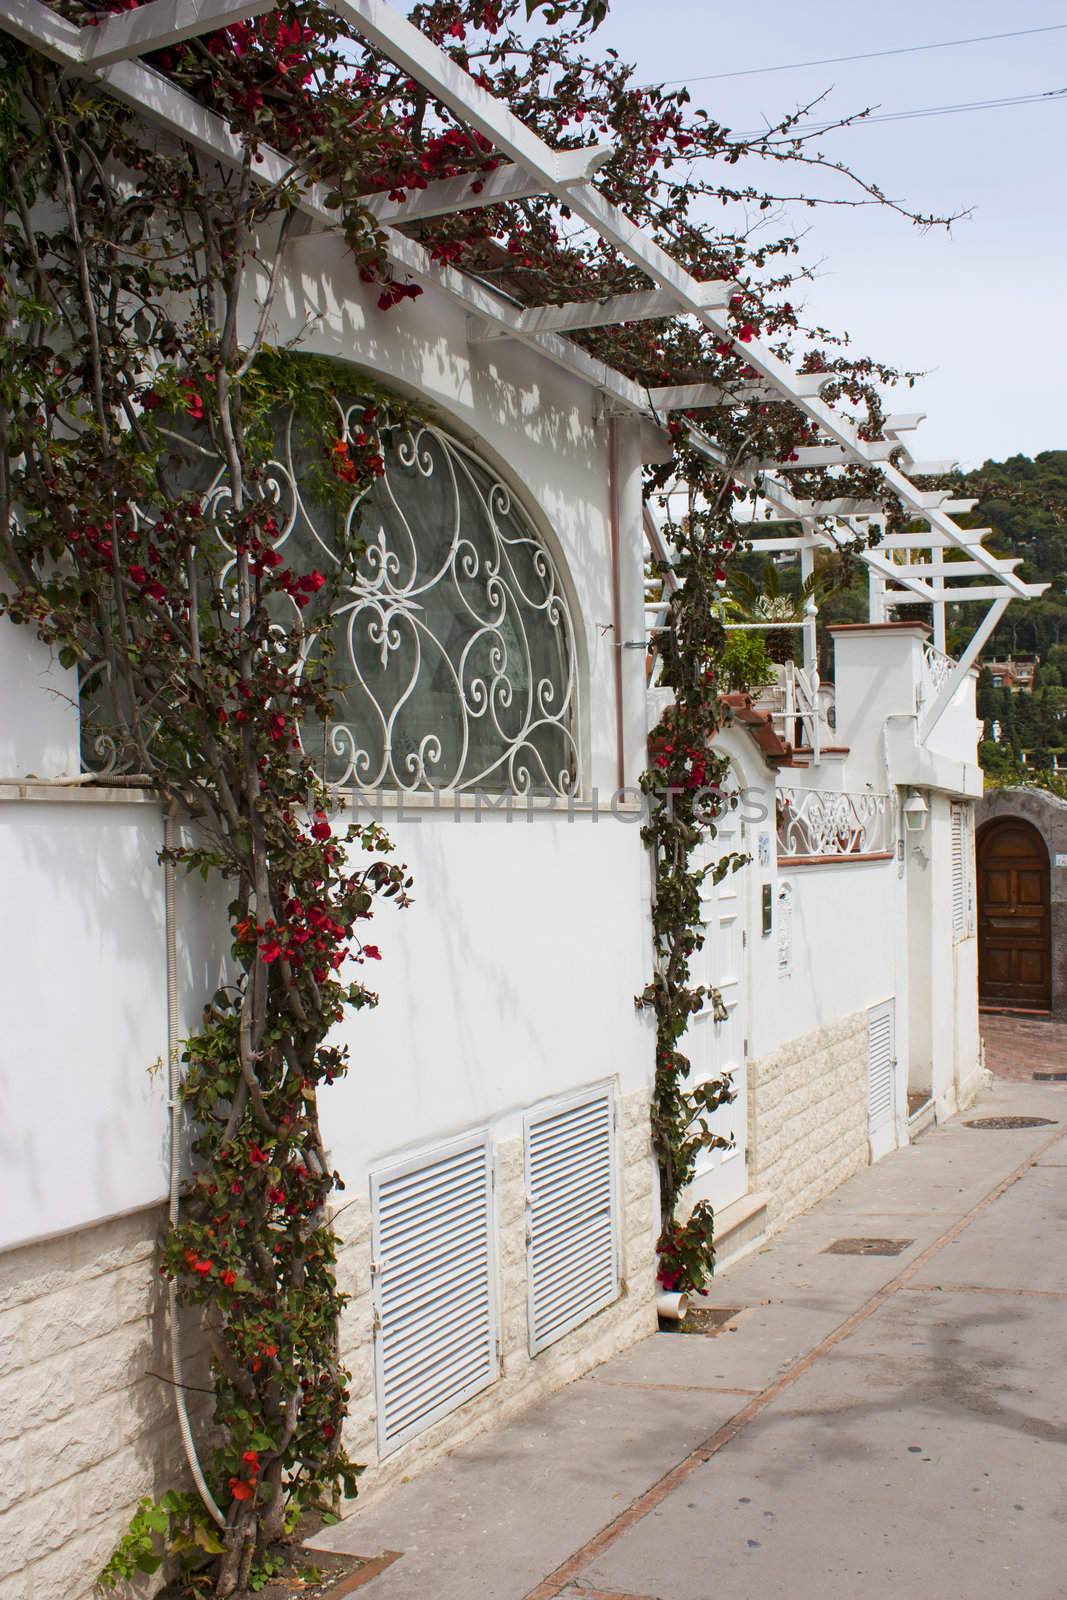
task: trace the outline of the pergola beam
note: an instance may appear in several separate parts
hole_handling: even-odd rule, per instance
[[[794,402],[795,396],[783,393],[780,384],[748,380],[740,380],[734,383],[717,384],[703,383],[657,387],[648,392],[656,412],[709,409],[752,401],[773,403]],[[706,286],[690,279],[694,290],[686,296],[686,303],[678,306],[678,314],[698,315],[703,312],[711,313],[717,308],[700,303],[700,290]],[[796,375],[797,393],[816,396],[832,375],[819,374]],[[679,296],[676,290],[674,296],[677,302]]]
[[[179,44],[204,33],[216,31],[275,9],[276,0],[152,0],[149,4],[110,16],[96,24],[78,30],[83,39],[82,60],[87,67],[99,69],[127,59]]]
[[[964,560],[957,562],[943,562],[911,563],[895,565],[894,571],[902,576],[916,576],[928,579],[936,578],[972,576],[988,573],[988,569],[984,564],[977,561]],[[997,558],[997,571],[1013,571],[1023,558],[1012,558],[1005,560]]]
[[[942,530],[885,535],[877,547],[882,550],[899,550],[904,551],[959,548],[979,544],[986,535],[990,535],[994,530],[986,529],[958,529],[960,538],[949,540]]]
[[[544,193],[537,181],[521,168],[512,163],[507,163],[486,174],[470,173],[429,183],[426,188],[410,190],[403,200],[392,200],[386,192],[362,195],[359,203],[382,224],[393,226],[421,222],[471,209],[480,209],[493,204],[514,202]],[[475,193],[474,184],[479,184],[479,191]]]
[[[584,329],[671,317],[678,314],[679,308],[675,298],[658,290],[632,292],[603,299],[527,308],[521,312],[520,321],[524,333],[558,332],[563,333]],[[701,286],[707,292],[707,305],[725,305],[736,288],[734,283],[727,281],[712,281]],[[474,334],[471,343],[505,336],[497,330],[480,336]]]
[[[763,462],[751,470],[760,472],[801,471],[816,467],[849,465],[851,459],[847,451],[840,445],[816,445],[796,448],[788,459]],[[902,446],[892,440],[870,442],[868,446],[873,461],[887,461],[895,450],[903,450]]]
[[[1005,586],[978,585],[953,588],[940,583],[925,599],[950,603],[988,601],[1000,598],[1005,594]],[[919,603],[918,597],[913,593],[887,591],[885,598],[887,604],[898,605]],[[1025,598],[1036,598],[1047,588],[1048,584],[1023,584]],[[891,570],[886,576],[892,576]]]
[[[926,743],[930,734],[955,697],[956,693],[976,661],[981,650],[999,623],[1010,601],[1011,596],[1001,593],[995,597],[986,615],[972,636],[960,657],[946,677],[932,703],[920,720],[918,732],[920,744]]]

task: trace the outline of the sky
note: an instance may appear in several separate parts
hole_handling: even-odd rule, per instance
[[[922,231],[902,217],[873,207],[853,210],[799,208],[774,224],[773,234],[805,228],[804,259],[819,264],[818,279],[797,296],[810,320],[849,332],[858,351],[925,374],[913,390],[897,389],[890,410],[928,413],[913,445],[925,459],[953,457],[966,468],[1013,454],[1067,448],[1067,97],[1057,101],[856,127],[822,137],[819,145],[916,211],[945,214],[974,209],[949,230]],[[966,0],[934,5],[902,0],[883,9],[808,0],[765,0],[747,6],[704,0],[614,0],[598,39],[635,63],[648,82],[687,78],[694,103],[737,132],[754,130],[828,90],[818,121],[876,105],[880,114],[1067,88],[1067,26],[1053,32],[882,58],[698,82],[695,77],[1067,23],[1067,9],[1048,0]],[[821,191],[842,193],[830,180]]]

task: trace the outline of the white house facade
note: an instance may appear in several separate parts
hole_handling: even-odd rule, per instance
[[[656,1329],[658,1198],[648,1132],[656,1033],[635,1002],[651,970],[650,875],[638,782],[663,694],[646,683],[646,527],[641,468],[664,448],[656,418],[619,406],[611,383],[515,338],[476,340],[453,283],[429,276],[402,318],[380,312],[337,236],[313,232],[286,252],[272,338],[348,366],[353,396],[366,378],[417,401],[433,421],[390,453],[386,483],[393,503],[367,531],[372,550],[411,560],[420,599],[377,590],[378,676],[354,698],[350,737],[330,746],[345,804],[381,817],[414,879],[414,905],[377,916],[379,1006],[340,1025],[353,1068],[325,1099],[329,1151],[347,1186],[339,1212],[344,1357],[353,1374],[348,1443],[372,1494]],[[0,622],[0,856],[5,908],[0,934],[5,1019],[0,1105],[0,1540],[2,1600],[82,1600],[140,1496],[168,1488],[182,1465],[166,1368],[168,1332],[156,1257],[168,1188],[167,1058],[225,972],[212,888],[179,879],[168,907],[161,804],[83,745],[77,681],[29,633]],[[979,1078],[972,802],[980,795],[973,671],[950,660],[904,607],[923,592],[871,568],[871,621],[834,630],[834,686],[818,684],[813,655],[755,704],[739,695],[721,737],[739,799],[710,850],[742,849],[749,862],[708,894],[699,980],[719,991],[726,1017],[695,1016],[685,1047],[701,1077],[731,1072],[736,1098],[716,1115],[733,1145],[706,1158],[691,1197],[713,1200],[724,1264],[936,1117],[950,1116],[974,1098]],[[507,639],[518,697],[535,677],[553,686],[545,702],[492,734],[462,692],[462,545],[481,540],[509,567]],[[948,536],[930,521],[931,550]]]

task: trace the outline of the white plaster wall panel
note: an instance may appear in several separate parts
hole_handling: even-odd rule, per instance
[[[896,982],[896,943],[903,935],[904,904],[894,860],[779,868],[779,877],[788,877],[792,887],[792,965],[789,977],[779,975],[776,963],[757,986],[750,1054],[763,1056],[789,1039],[800,1037],[891,996]],[[760,964],[769,969],[777,951],[775,939],[758,933]]]
[[[519,1131],[522,1109],[595,1079],[617,1074],[624,1093],[649,1087],[653,1053],[652,1021],[632,1003],[647,980],[647,916],[638,821],[576,815],[517,812],[509,823],[503,815],[428,811],[401,821],[383,814],[401,858],[413,872],[415,904],[401,913],[383,905],[370,934],[384,955],[363,972],[381,995],[378,1008],[348,1017],[337,1033],[351,1048],[352,1068],[322,1101],[331,1152],[346,1176],[357,1182],[371,1166],[483,1123],[494,1122],[499,1136]]]
[[[363,969],[382,994],[380,1007],[348,1018],[338,1033],[352,1047],[352,1071],[325,1100],[326,1131],[347,1179],[359,1182],[371,1163],[485,1121],[518,1120],[523,1107],[607,1073],[618,1074],[625,1093],[648,1085],[652,1058],[652,1022],[632,1005],[647,976],[647,902],[638,821],[535,813],[530,821],[443,811],[392,823],[398,854],[416,874],[416,904],[402,914],[385,905],[372,927],[385,959]],[[128,1211],[164,1196],[166,1125],[162,1078],[148,1070],[165,1053],[165,990],[160,811],[154,804],[79,803],[0,805],[0,869],[11,908],[0,935],[8,1000],[0,1072],[0,1148],[4,1187],[0,1247]],[[213,909],[226,892],[178,874],[179,983],[185,1031],[219,981],[222,959]]]
[[[166,1049],[165,974],[161,811],[155,803],[93,803],[81,798],[77,802],[0,804],[0,882],[4,883],[5,913],[0,930],[5,1022],[0,1055],[0,1248],[129,1212],[165,1196],[167,1140],[163,1062]],[[215,908],[227,898],[225,889],[179,875],[177,886],[180,1025],[183,1034],[196,1025],[204,1001],[218,985],[223,967]]]
[[[77,672],[62,668],[50,650],[35,637],[33,627],[13,624],[4,616],[0,621],[0,780],[33,776],[40,779],[77,775],[80,765],[80,735],[77,705]]]
[[[4,984],[4,1027],[0,1055],[0,1168],[4,1197],[0,1210],[0,1245],[49,1234],[160,1199],[164,1183],[165,1113],[162,1074],[150,1078],[149,1069],[166,1049],[161,876],[155,857],[162,841],[158,808],[19,803],[0,806],[0,880],[4,885],[5,913],[0,930]]]
[[[935,751],[959,762],[975,763],[977,757],[977,744],[982,735],[982,723],[977,719],[976,703],[977,672],[972,669],[965,677],[929,737],[929,745]]]
[[[897,717],[899,726],[906,726],[904,719],[915,717],[922,664],[922,651],[930,632],[922,625],[893,625],[834,630],[835,673],[837,720],[835,739],[849,747],[847,789],[863,788],[866,784],[883,793],[887,786],[883,731],[886,717]]]

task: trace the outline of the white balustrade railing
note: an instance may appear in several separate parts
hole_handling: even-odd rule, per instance
[[[889,795],[871,792],[849,793],[812,789],[791,788],[778,790],[776,795],[778,859],[819,858],[836,858],[887,853],[891,848],[892,810]]]
[[[822,683],[816,668],[807,670],[788,661],[778,671],[775,682],[761,690],[756,699],[758,707],[769,712],[776,732],[783,741],[795,748],[802,747],[812,752],[812,764],[817,765],[834,726],[834,690],[832,684]]]
[[[928,643],[924,647],[923,681],[920,696],[921,703],[930,703],[938,694],[942,686],[957,663],[955,659]]]

